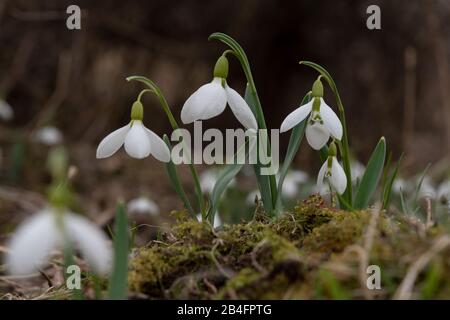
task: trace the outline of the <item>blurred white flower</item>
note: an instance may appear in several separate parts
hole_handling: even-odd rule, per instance
[[[221,226],[222,225],[222,221],[221,220],[218,212],[217,211],[214,217],[214,221],[213,228],[217,228]],[[202,216],[199,212],[199,214],[197,214],[197,220],[200,222],[202,222]]]
[[[228,103],[233,113],[239,122],[247,129],[257,129],[258,127],[256,119],[246,101],[233,89],[226,84],[226,78],[228,74],[228,61],[226,57],[222,56],[217,61],[212,82],[202,86],[189,97],[184,104],[181,113],[181,120],[186,124],[199,120],[204,120],[212,118],[222,113]]]
[[[9,252],[6,257],[6,263],[9,273],[16,275],[23,275],[31,273],[44,265],[51,254],[52,251],[58,248],[63,249],[72,246],[80,251],[93,270],[99,274],[105,275],[110,271],[112,252],[107,239],[104,233],[88,220],[78,215],[67,212],[58,217],[53,208],[48,208],[41,211],[23,223],[9,241]]]
[[[450,204],[450,180],[448,180],[443,182],[438,186],[437,191],[437,196],[438,200]]]
[[[317,182],[317,189],[321,191],[322,187],[324,178],[327,178],[331,185],[338,194],[343,194],[346,188],[347,184],[347,179],[344,171],[335,156],[329,156],[328,158],[322,166],[319,171]]]
[[[394,193],[399,194],[402,192],[404,193],[408,191],[410,187],[411,183],[408,181],[402,178],[399,177],[395,179],[392,185],[392,189]]]
[[[200,184],[201,188],[204,193],[211,194],[218,178],[220,174],[220,171],[216,169],[208,169],[204,171],[203,171],[200,176]],[[236,182],[235,178],[233,178],[228,185],[227,188],[230,187],[235,186]]]
[[[157,204],[155,202],[148,198],[144,197],[141,197],[130,200],[127,205],[127,209],[128,213],[148,214],[154,216],[160,215],[159,214],[159,208]]]
[[[354,160],[350,162],[350,169],[353,182],[354,181],[358,180],[360,181],[364,173],[366,168],[365,167],[362,163],[356,160]]]
[[[254,205],[255,205],[255,201],[256,197],[259,199],[261,199],[261,195],[259,190],[253,190],[247,195],[246,200],[247,205],[251,206]]]
[[[283,196],[290,198],[294,198],[294,197],[298,196],[299,190],[299,185],[304,183],[307,182],[309,177],[307,173],[304,172],[299,170],[292,170],[287,173],[287,174],[284,180],[282,192]]]
[[[298,108],[286,117],[281,126],[280,131],[284,132],[289,130],[296,126],[310,115],[306,127],[306,137],[308,142],[313,149],[318,150],[324,147],[329,140],[330,136],[338,140],[342,140],[343,129],[339,118],[333,110],[327,105],[322,97],[323,95],[323,87],[319,79],[314,82],[312,92],[313,99]]]
[[[141,120],[132,120],[130,123],[112,132],[101,141],[97,149],[97,158],[105,158],[110,156],[119,150],[122,145],[124,145],[126,153],[130,156],[139,159],[145,158],[151,154],[160,161],[165,162],[170,162],[170,152],[164,141],[152,131],[146,128],[143,124]]]
[[[39,129],[33,134],[32,139],[35,142],[41,143],[49,146],[56,145],[62,143],[63,139],[63,136],[61,132],[58,128],[51,126],[46,126]]]
[[[424,177],[422,183],[420,187],[419,194],[419,198],[428,198],[435,199],[436,197],[436,190],[432,184],[431,179],[428,177]],[[417,186],[420,182],[420,179],[418,179],[417,184]]]
[[[11,120],[13,118],[14,114],[14,112],[11,106],[4,100],[0,98],[0,119],[7,121]]]

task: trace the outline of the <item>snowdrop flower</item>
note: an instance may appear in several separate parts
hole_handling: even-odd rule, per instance
[[[431,179],[428,177],[424,177],[421,184],[419,192],[419,198],[428,198],[435,199],[437,194],[437,192],[433,185],[432,184]],[[417,183],[417,186],[420,182],[420,177],[419,180]]]
[[[208,169],[203,172],[200,176],[200,184],[202,191],[208,194],[211,194],[215,185],[217,180],[220,173],[221,172],[216,169]],[[228,185],[227,188],[233,186],[237,183],[236,182],[235,178],[233,178]]]
[[[33,136],[33,141],[44,144],[49,146],[56,145],[62,143],[63,139],[63,136],[61,132],[58,128],[51,126],[45,126],[36,131]]]
[[[3,120],[8,121],[12,119],[14,115],[14,113],[12,107],[4,100],[0,98],[0,118]]]
[[[321,191],[322,187],[324,178],[327,178],[329,182],[335,191],[339,194],[343,194],[346,188],[347,184],[347,178],[343,169],[339,163],[336,157],[336,147],[333,141],[329,147],[329,152],[327,160],[322,166],[319,171],[317,182],[317,189]]]
[[[218,212],[217,212],[214,217],[214,219],[213,228],[217,228],[221,226],[222,225],[222,221],[221,220]],[[202,222],[202,216],[199,212],[196,217],[199,222]]]
[[[127,205],[127,211],[130,213],[148,214],[154,216],[160,215],[159,214],[159,208],[157,204],[155,202],[148,198],[144,197],[141,197],[130,200]]]
[[[450,179],[449,181],[445,181],[439,185],[438,189],[437,190],[437,195],[438,199],[444,203],[446,203],[450,204]]]
[[[59,248],[65,248],[70,245],[79,250],[95,272],[104,275],[109,273],[112,253],[106,237],[96,226],[86,219],[78,215],[68,212],[61,213],[50,207],[41,211],[22,224],[10,240],[9,245],[9,252],[6,257],[7,268],[11,274],[18,275],[30,274],[43,266],[53,250]]]
[[[133,105],[131,113],[131,122],[128,124],[112,132],[101,141],[97,149],[97,158],[105,158],[110,156],[120,149],[123,144],[126,152],[130,156],[139,159],[145,158],[151,154],[160,161],[165,162],[170,162],[170,152],[166,144],[160,137],[150,130],[145,127],[142,122],[143,118],[143,107],[140,101],[136,101]]]
[[[365,167],[362,163],[356,160],[352,160],[350,164],[350,169],[353,181],[360,180],[361,180],[366,168]]]
[[[287,197],[289,198],[293,198],[297,196],[299,192],[299,185],[308,181],[308,174],[302,171],[298,170],[291,170],[286,176],[283,185],[282,194]]]
[[[410,188],[411,183],[402,178],[399,177],[395,179],[392,186],[392,190],[397,194],[399,194],[402,192],[408,191]]]
[[[281,126],[280,131],[283,132],[290,130],[309,116],[306,128],[306,137],[308,142],[313,149],[318,150],[325,146],[331,136],[335,139],[340,140],[342,139],[343,129],[341,122],[336,114],[325,102],[323,98],[323,87],[319,77],[314,83],[312,89],[312,95],[313,99],[307,103],[301,106],[287,116]]]
[[[239,122],[247,129],[258,129],[256,120],[250,108],[243,98],[225,82],[228,75],[228,59],[223,55],[218,60],[214,69],[214,77],[211,83],[206,84],[202,86],[190,96],[184,104],[181,113],[181,119],[184,124],[191,123],[198,120],[204,120],[212,118],[222,113],[228,103],[233,113]]]
[[[254,190],[248,194],[246,198],[246,201],[247,205],[251,206],[255,204],[255,200],[256,198],[261,199],[261,195],[259,191],[260,190]]]

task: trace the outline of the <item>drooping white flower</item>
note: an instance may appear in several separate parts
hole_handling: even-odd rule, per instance
[[[11,120],[13,118],[14,114],[12,107],[4,100],[0,98],[0,119],[7,121]]]
[[[336,156],[329,156],[327,160],[322,166],[319,171],[317,182],[317,189],[320,190],[322,189],[323,183],[324,178],[327,178],[329,182],[334,189],[338,194],[343,194],[346,188],[347,184],[347,178],[343,169],[337,160]]]
[[[170,152],[164,141],[152,131],[145,127],[142,121],[143,119],[143,106],[139,99],[133,103],[131,114],[131,119],[130,123],[112,132],[101,141],[97,149],[96,154],[97,158],[105,158],[110,156],[119,150],[122,145],[124,145],[125,150],[129,156],[139,159],[145,158],[151,154],[160,161],[165,162],[170,162]]]
[[[323,87],[319,79],[314,82],[312,92],[313,99],[295,110],[286,117],[281,126],[280,131],[283,132],[290,130],[308,117],[306,129],[306,137],[308,142],[313,149],[318,150],[325,146],[331,136],[335,139],[340,140],[342,139],[343,129],[341,122],[336,114],[325,102],[323,98]]]
[[[37,130],[33,135],[32,139],[36,142],[44,144],[50,146],[56,145],[62,143],[63,139],[63,136],[61,132],[58,128],[51,126],[46,126]]]
[[[221,220],[218,212],[215,213],[214,219],[213,228],[217,228],[221,226],[222,225],[222,221]],[[196,217],[199,222],[202,222],[202,216],[200,212]]]
[[[214,77],[211,83],[206,84],[202,86],[190,96],[184,104],[181,113],[181,121],[186,124],[199,120],[204,120],[212,118],[222,113],[228,103],[233,113],[239,122],[247,129],[258,129],[257,121],[250,108],[242,96],[226,84],[226,80],[228,73],[228,62],[226,57],[222,56],[217,61],[214,71]]]
[[[350,169],[353,182],[354,181],[361,180],[366,168],[365,167],[362,163],[356,160],[354,160],[350,162]]]
[[[68,212],[58,216],[53,208],[48,208],[39,212],[21,225],[9,241],[9,251],[6,257],[6,263],[9,273],[16,275],[23,275],[31,273],[42,267],[55,249],[63,249],[69,246],[79,250],[94,271],[99,274],[106,274],[110,271],[112,252],[105,234],[89,221],[79,215]]]
[[[397,177],[394,181],[392,185],[392,189],[394,193],[398,194],[408,192],[411,188],[411,182],[404,179],[400,177]]]
[[[443,182],[438,186],[437,190],[437,194],[438,200],[439,200],[444,203],[444,202],[450,204],[450,180],[448,180]]]
[[[215,185],[220,174],[220,171],[216,169],[208,169],[203,172],[200,176],[200,184],[201,188],[204,193],[211,194]],[[234,186],[236,183],[236,181],[234,177],[227,186],[227,188],[230,187]]]
[[[259,190],[253,190],[247,195],[246,200],[247,205],[249,205],[250,206],[255,204],[255,200],[256,198],[261,199],[261,195]]]
[[[282,192],[283,196],[290,198],[294,198],[294,197],[298,196],[299,190],[299,185],[308,181],[308,174],[302,171],[298,170],[293,170],[288,172],[284,180]]]
[[[428,198],[435,199],[437,195],[437,191],[433,184],[431,180],[428,176],[425,176],[422,180],[418,194],[419,198]],[[417,187],[420,183],[421,178],[418,178],[417,183]]]
[[[129,213],[148,214],[154,216],[155,216],[159,215],[159,208],[157,204],[152,200],[148,198],[144,197],[141,197],[130,200],[127,205],[127,212]]]

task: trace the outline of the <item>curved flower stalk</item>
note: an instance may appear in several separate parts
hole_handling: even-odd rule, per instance
[[[323,181],[326,177],[330,184],[335,191],[340,195],[344,194],[347,184],[347,178],[344,171],[340,165],[336,157],[336,147],[333,141],[329,146],[328,153],[328,158],[322,166],[319,171],[317,181],[317,189],[320,190],[322,189]]]
[[[258,127],[255,117],[250,108],[242,96],[229,86],[226,81],[228,74],[228,60],[225,52],[217,61],[214,70],[213,78],[212,82],[202,86],[190,96],[184,104],[181,113],[181,118],[184,124],[191,123],[198,120],[204,120],[212,118],[222,113],[228,103],[233,113],[239,122],[247,129],[257,129]]]
[[[54,249],[61,248],[65,250],[72,247],[79,249],[82,254],[94,271],[101,275],[106,275],[110,271],[112,252],[105,234],[92,223],[79,215],[66,211],[61,212],[58,208],[50,207],[37,213],[31,218],[22,224],[10,240],[9,245],[9,252],[6,258],[6,263],[9,273],[16,275],[25,275],[36,271],[45,264]]]
[[[104,158],[109,157],[115,153],[124,145],[125,150],[129,156],[139,159],[145,158],[151,154],[158,160],[164,162],[170,162],[170,151],[162,139],[152,131],[145,127],[142,121],[143,119],[143,107],[140,101],[141,94],[133,105],[131,112],[131,119],[130,123],[112,132],[101,141],[97,149],[96,154],[97,158]]]
[[[342,138],[343,130],[342,125],[338,117],[335,113],[325,102],[323,98],[323,86],[319,78],[314,83],[312,89],[312,95],[313,99],[307,103],[301,106],[287,116],[283,122],[280,129],[281,132],[285,132],[293,128],[309,116],[306,128],[306,137],[308,142],[313,149],[318,150],[322,149],[326,145],[331,135],[334,139],[341,140]]]

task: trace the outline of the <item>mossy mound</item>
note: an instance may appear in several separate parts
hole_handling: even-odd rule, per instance
[[[419,222],[391,216],[383,212],[375,213],[368,211],[347,212],[327,207],[319,196],[312,196],[290,212],[275,220],[270,220],[258,213],[251,222],[224,226],[222,230],[214,230],[208,223],[199,223],[182,216],[170,232],[165,232],[158,241],[153,241],[146,247],[136,249],[131,260],[129,278],[130,290],[150,298],[191,299],[320,299],[405,298],[405,293],[411,298],[448,298],[450,294],[450,279],[447,275],[450,271],[450,244],[446,244],[448,236],[438,227],[427,228]],[[370,265],[379,265],[381,273],[381,290],[368,290],[366,284],[367,277],[366,268]],[[414,266],[418,259],[425,263]]]

